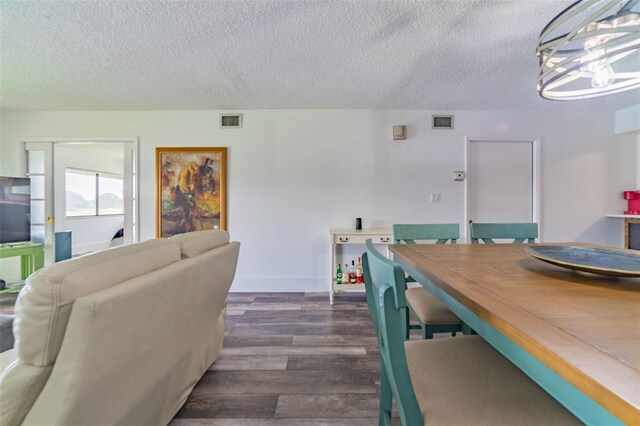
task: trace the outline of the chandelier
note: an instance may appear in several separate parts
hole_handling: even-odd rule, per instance
[[[537,92],[544,98],[552,100],[572,100],[590,98],[640,88],[640,0],[579,0],[551,20],[541,33],[538,42],[537,50],[540,66],[537,84]]]

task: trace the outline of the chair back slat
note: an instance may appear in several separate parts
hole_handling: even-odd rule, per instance
[[[367,250],[363,257],[363,265],[366,291],[369,308],[379,342],[381,361],[381,394],[388,391],[385,387],[389,387],[395,401],[403,425],[423,425],[423,419],[421,411],[415,395],[406,359],[406,354],[404,346],[404,317],[402,308],[406,307],[406,300],[403,304],[398,302],[404,300],[404,272],[401,267],[380,254],[374,247],[370,239],[366,241]],[[388,412],[381,413],[381,419],[385,419],[390,423],[391,413],[390,408]]]
[[[481,241],[487,244],[493,244],[495,239],[512,239],[515,244],[530,243],[535,243],[535,239],[538,238],[538,223],[470,223],[470,230],[471,242],[477,245]]]
[[[362,256],[363,275],[364,281],[365,292],[368,308],[376,335],[377,337],[379,334],[379,324],[378,311],[376,307],[378,302],[376,296],[374,296],[374,292],[373,287],[370,270],[369,269],[368,252],[364,252]]]
[[[405,293],[406,285],[404,271],[400,266],[392,262],[376,250],[371,239],[367,239],[366,242],[367,251],[366,252],[368,264],[368,272],[364,275],[364,263],[363,266],[363,278],[367,279],[367,274],[370,276],[371,282],[383,282],[393,286],[396,290],[394,295],[395,301],[395,305],[397,309],[403,309],[407,307]],[[394,266],[390,269],[387,266],[387,262]],[[366,282],[365,289],[366,291]]]
[[[397,244],[404,242],[407,244],[415,244],[417,240],[436,240],[436,244],[444,244],[450,241],[454,245],[459,237],[459,224],[393,224],[392,229],[394,242]]]

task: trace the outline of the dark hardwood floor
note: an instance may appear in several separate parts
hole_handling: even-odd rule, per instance
[[[13,293],[6,293],[0,294],[0,315],[13,315],[16,301],[18,294],[17,292]]]
[[[221,355],[196,386],[183,407],[171,423],[172,426],[201,425],[247,426],[270,425],[332,426],[377,424],[378,400],[379,358],[376,339],[369,316],[364,294],[341,294],[336,297],[334,305],[329,305],[328,293],[231,293],[229,299],[226,334]]]

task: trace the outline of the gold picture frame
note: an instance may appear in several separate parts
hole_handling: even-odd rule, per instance
[[[160,147],[156,149],[156,178],[157,182],[156,229],[156,237],[168,237],[182,233],[207,229],[227,229],[227,162],[227,147],[176,148]]]

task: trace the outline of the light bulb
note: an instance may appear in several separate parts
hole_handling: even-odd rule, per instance
[[[580,69],[581,71],[586,72],[595,73],[600,66],[599,64],[604,61],[598,59],[606,53],[603,49],[588,49],[587,54],[582,57],[580,61],[582,65]]]
[[[615,75],[613,70],[611,66],[605,61],[598,61],[594,71],[593,72],[592,79],[591,83],[592,87],[597,88],[605,87],[611,84],[615,81]]]
[[[581,66],[580,70],[585,72],[595,73],[601,61],[600,58],[605,55],[606,51],[602,47],[611,36],[604,34],[606,35],[600,35],[589,37],[585,40],[584,45],[585,55],[580,58]],[[598,22],[596,23],[592,23],[583,28],[583,31],[587,33],[611,27],[606,23]]]

